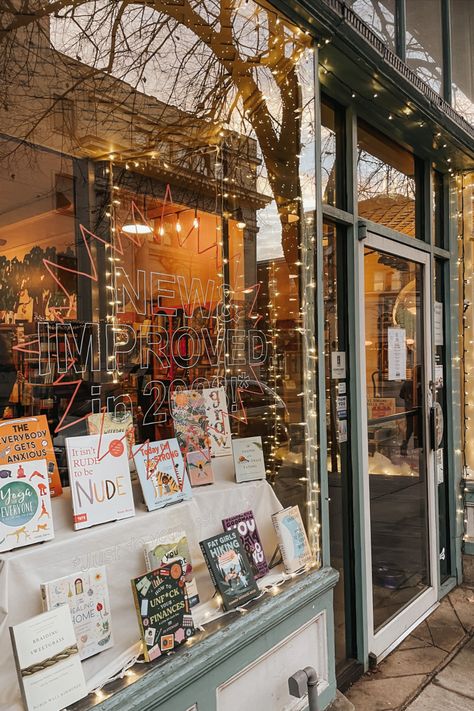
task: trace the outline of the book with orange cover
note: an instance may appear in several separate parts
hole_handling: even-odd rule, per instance
[[[51,497],[60,495],[62,491],[60,477],[51,436],[46,415],[39,415],[14,419],[0,420],[0,465],[7,465],[34,461],[46,458],[50,492]]]

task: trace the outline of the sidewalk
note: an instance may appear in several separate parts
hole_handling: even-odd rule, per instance
[[[456,589],[443,599],[439,607],[405,639],[403,643],[383,661],[374,672],[368,672],[344,694],[357,711],[453,711],[474,711],[474,589],[464,586]]]

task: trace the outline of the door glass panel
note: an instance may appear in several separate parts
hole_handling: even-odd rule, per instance
[[[364,255],[365,285],[365,315],[366,377],[368,416],[368,447],[374,622],[375,631],[384,625],[404,607],[429,586],[427,475],[425,430],[426,407],[424,367],[423,266],[413,261],[366,247]]]

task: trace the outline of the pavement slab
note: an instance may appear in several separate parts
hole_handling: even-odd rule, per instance
[[[467,632],[468,632],[474,629],[474,590],[466,588],[457,588],[449,593],[448,597],[457,615]]]
[[[459,619],[448,598],[442,601],[442,603],[429,617],[426,622],[430,630],[434,645],[448,652],[452,651],[465,635],[465,631]]]
[[[446,651],[433,646],[428,646],[421,649],[396,650],[380,663],[379,668],[379,674],[385,678],[394,677],[400,677],[431,673],[443,660],[447,655]]]
[[[473,700],[434,684],[430,684],[421,693],[408,707],[406,711],[473,711]]]
[[[460,692],[465,696],[471,698],[471,709],[474,709],[474,641],[472,638],[454,658],[435,678],[434,683],[450,691]]]
[[[369,678],[366,676],[354,684],[346,693],[346,697],[351,701],[354,706],[356,711],[387,711],[393,709],[397,709],[408,697],[412,695],[425,679],[425,675],[415,675],[402,678],[382,678],[377,674]]]

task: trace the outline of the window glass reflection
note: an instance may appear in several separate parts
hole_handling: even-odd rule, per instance
[[[442,94],[442,73],[443,59],[441,0],[406,0],[406,62],[416,73],[425,82],[438,93]]]

